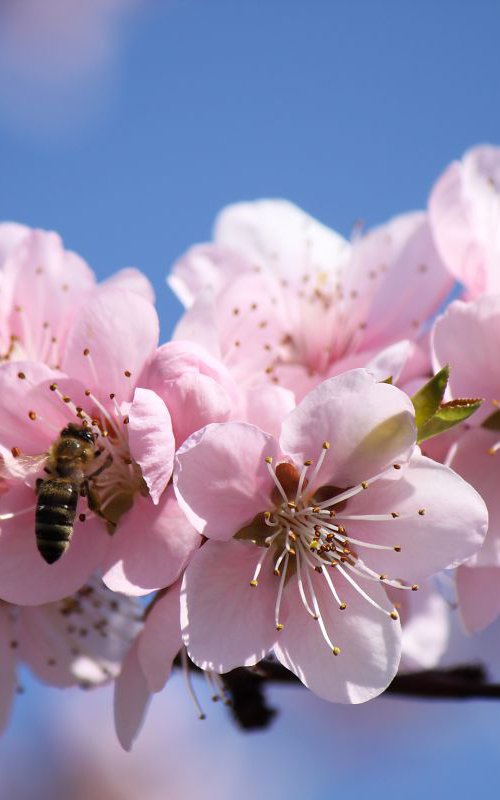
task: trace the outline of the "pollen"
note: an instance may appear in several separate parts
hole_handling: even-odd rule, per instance
[[[398,611],[392,610],[389,615],[391,619],[395,620],[396,622],[399,618],[399,616],[397,612]]]
[[[37,419],[37,415],[35,411],[31,410],[28,412],[28,416],[30,420],[34,421]]]
[[[19,372],[17,376],[19,379],[24,380],[26,379],[26,374],[23,372]]]
[[[336,656],[340,655],[341,651],[340,647],[336,646],[335,645],[332,649],[332,652],[334,656]]]

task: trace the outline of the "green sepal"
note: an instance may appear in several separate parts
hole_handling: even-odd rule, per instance
[[[436,413],[441,406],[446,388],[448,383],[450,371],[449,366],[445,365],[442,369],[435,374],[421,389],[414,394],[411,398],[415,411],[415,421],[419,439],[420,437],[420,432]]]
[[[440,405],[438,409],[435,413],[423,426],[418,429],[417,443],[419,444],[433,437],[450,429],[458,424],[467,420],[481,405],[483,401],[479,398],[461,398]]]

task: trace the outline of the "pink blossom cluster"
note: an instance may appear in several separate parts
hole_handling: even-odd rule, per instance
[[[115,680],[115,727],[122,746],[130,749],[152,695],[164,688],[176,659],[189,671],[203,670],[216,696],[225,697],[224,673],[272,658],[319,696],[333,702],[361,703],[381,694],[399,670],[433,668],[446,650],[451,606],[428,579],[452,569],[463,622],[470,632],[488,625],[500,612],[500,516],[496,454],[500,444],[500,149],[482,146],[447,168],[431,191],[427,211],[403,214],[372,230],[356,232],[349,242],[284,199],[233,204],[219,214],[212,242],[194,246],[174,265],[167,282],[186,308],[171,342],[161,344],[152,288],[140,271],[126,268],[100,284],[82,258],[66,250],[56,234],[7,223],[0,226],[0,724],[6,725],[23,663],[46,684],[88,687]]]

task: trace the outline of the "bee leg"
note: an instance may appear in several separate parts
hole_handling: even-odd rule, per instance
[[[91,479],[93,479],[103,472],[103,471],[111,466],[113,459],[109,453],[104,463],[94,472],[87,476],[87,483]]]
[[[100,506],[97,493],[91,487],[88,479],[86,479],[83,484],[81,491],[81,495],[86,497],[88,506],[90,510],[100,517],[107,523],[108,531],[112,534],[116,528],[116,523],[109,519],[103,511]]]
[[[38,495],[40,488],[43,482],[43,479],[41,478],[37,478],[36,480],[35,487],[35,491],[37,495]]]

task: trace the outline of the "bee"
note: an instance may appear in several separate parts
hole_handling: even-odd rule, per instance
[[[79,497],[86,497],[89,509],[100,515],[99,500],[90,482],[112,463],[112,458],[110,454],[94,472],[89,472],[95,461],[103,453],[96,446],[97,434],[84,426],[70,423],[62,431],[50,450],[44,468],[49,477],[38,479],[36,484],[37,498],[35,517],[35,530],[37,547],[44,560],[49,564],[56,562],[68,549],[72,535]]]

